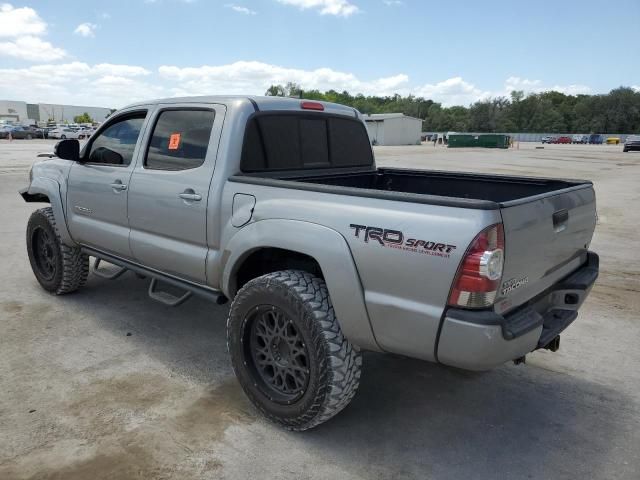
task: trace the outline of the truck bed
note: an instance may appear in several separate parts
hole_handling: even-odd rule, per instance
[[[380,168],[375,170],[324,173],[320,172],[305,171],[303,175],[293,172],[278,172],[278,175],[242,176],[242,181],[253,183],[358,196],[373,197],[404,201],[471,208],[494,209],[512,206],[544,197],[592,186],[591,182],[578,180],[564,180],[468,173],[457,173],[438,171]]]

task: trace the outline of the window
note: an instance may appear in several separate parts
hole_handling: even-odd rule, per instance
[[[254,115],[247,123],[241,161],[241,171],[252,172],[339,167],[373,166],[373,158],[367,132],[362,122],[355,118],[324,114],[266,112]]]
[[[167,170],[173,171],[197,168],[204,163],[214,120],[215,112],[211,110],[193,110],[168,110],[161,112],[155,126],[146,156],[145,166],[150,169]]]
[[[132,116],[128,116],[111,124],[97,136],[93,140],[89,150],[88,162],[93,163],[128,166],[131,163],[134,151],[146,114],[147,113],[139,113]],[[68,132],[74,132],[67,129]]]

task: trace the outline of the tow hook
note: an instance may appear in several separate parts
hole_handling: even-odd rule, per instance
[[[559,349],[560,345],[560,335],[557,335],[554,339],[549,342],[544,348],[553,352],[555,352]]]

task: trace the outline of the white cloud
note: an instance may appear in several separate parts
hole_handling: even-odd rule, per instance
[[[640,85],[637,85],[631,86],[632,89],[639,93],[640,93]]]
[[[95,37],[95,32],[97,25],[89,22],[85,22],[78,25],[74,31],[74,33],[83,37]]]
[[[0,55],[9,56],[25,60],[38,62],[45,61],[52,61],[60,59],[66,56],[66,52],[60,48],[54,47],[51,43],[44,41],[37,37],[33,36],[20,36],[12,41],[0,42]]]
[[[119,107],[139,100],[167,96],[170,91],[155,83],[142,80],[152,72],[138,66],[107,64],[90,65],[83,62],[72,62],[61,64],[44,64],[26,68],[0,69],[0,89],[5,97],[35,102],[78,104],[112,107]]]
[[[112,75],[126,77],[133,77],[146,76],[152,73],[148,70],[140,66],[122,65],[102,63],[94,66],[92,70],[95,75]]]
[[[408,77],[403,74],[368,81],[364,81],[358,78],[353,74],[333,70],[329,68],[320,68],[313,70],[306,70],[282,67],[255,61],[240,61],[226,65],[194,67],[160,66],[159,71],[160,77],[168,81],[180,82],[181,91],[193,94],[209,94],[217,92],[235,94],[263,94],[271,84],[283,84],[290,81],[300,84],[304,89],[318,89],[322,91],[332,89],[341,91],[360,92],[367,94],[388,94],[408,83]]]
[[[319,10],[321,15],[331,15],[347,17],[360,11],[358,7],[347,0],[276,0],[280,3],[287,5],[295,6],[303,10],[308,9],[312,9]]]
[[[445,106],[468,105],[479,100],[500,96],[508,96],[511,90],[523,90],[527,93],[538,92],[553,89],[566,92],[591,91],[588,87],[576,85],[545,87],[541,81],[517,77],[506,78],[502,89],[496,91],[484,89],[458,76],[434,83],[416,84],[405,73],[370,79],[363,79],[352,73],[340,71],[325,67],[311,70],[291,68],[255,61],[240,61],[224,65],[206,65],[198,67],[162,66],[156,71],[151,71],[141,66],[104,63],[92,65],[78,61],[59,64],[45,64],[32,66],[28,68],[0,69],[0,90],[6,98],[22,99],[34,102],[46,102],[96,105],[116,107],[141,100],[169,96],[179,96],[225,94],[239,94],[262,95],[271,84],[282,84],[291,81],[301,85],[303,89],[347,91],[354,94],[386,96],[396,94],[421,96],[441,103]]]
[[[47,24],[42,20],[34,9],[28,7],[14,8],[11,4],[5,3],[0,5],[0,37],[17,37],[25,35],[42,35],[46,32]]]
[[[441,103],[445,106],[460,105],[467,105],[474,102],[491,96],[490,92],[481,89],[458,76],[450,78],[434,84],[426,84],[410,91],[414,94]]]
[[[0,4],[0,39],[6,39],[0,43],[0,56],[7,56],[29,61],[52,61],[60,59],[67,55],[63,49],[54,46],[50,43],[39,38],[46,34],[47,24],[42,20],[34,9],[27,7],[15,8],[9,3]]]
[[[247,15],[255,15],[258,13],[257,12],[246,7],[237,5],[235,4],[226,4],[225,7],[234,10],[235,12]]]
[[[525,94],[536,93],[553,90],[569,95],[586,94],[592,93],[592,89],[585,85],[577,84],[544,86],[541,80],[532,80],[515,76],[511,76],[505,82],[504,92],[501,93],[502,96],[509,96],[510,92],[516,90],[521,90],[525,92]]]
[[[383,3],[388,6],[399,6],[404,5],[404,2],[401,0],[383,0]]]

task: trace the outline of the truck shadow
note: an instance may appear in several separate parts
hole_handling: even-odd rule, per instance
[[[629,399],[614,390],[561,373],[541,369],[533,365],[521,366],[505,365],[490,372],[474,373],[399,357],[370,353],[365,356],[363,375],[359,391],[351,405],[332,421],[314,431],[304,434],[302,440],[315,450],[332,451],[333,456],[361,459],[370,468],[398,478],[422,478],[426,475],[442,478],[603,478],[610,476],[601,473],[616,443],[622,445],[632,437],[636,445],[640,438],[628,424],[636,422],[629,408]],[[388,465],[395,465],[399,470],[390,470]]]
[[[251,428],[255,444],[272,439],[283,448],[292,445],[364,478],[586,478],[616,477],[612,451],[618,447],[626,450],[640,439],[633,410],[635,403],[619,391],[564,373],[547,370],[535,365],[535,359],[526,366],[506,365],[487,373],[473,373],[390,355],[366,353],[360,388],[352,403],[337,417],[315,429],[304,433],[284,433],[266,422]],[[160,361],[173,371],[203,385],[230,380],[233,376],[226,349],[225,322],[228,309],[197,299],[191,300],[179,309],[172,309],[150,301],[145,292],[148,283],[128,274],[117,282],[109,282],[93,277],[84,292],[64,299],[81,310],[90,309],[100,327],[122,335],[130,333],[138,348]]]

